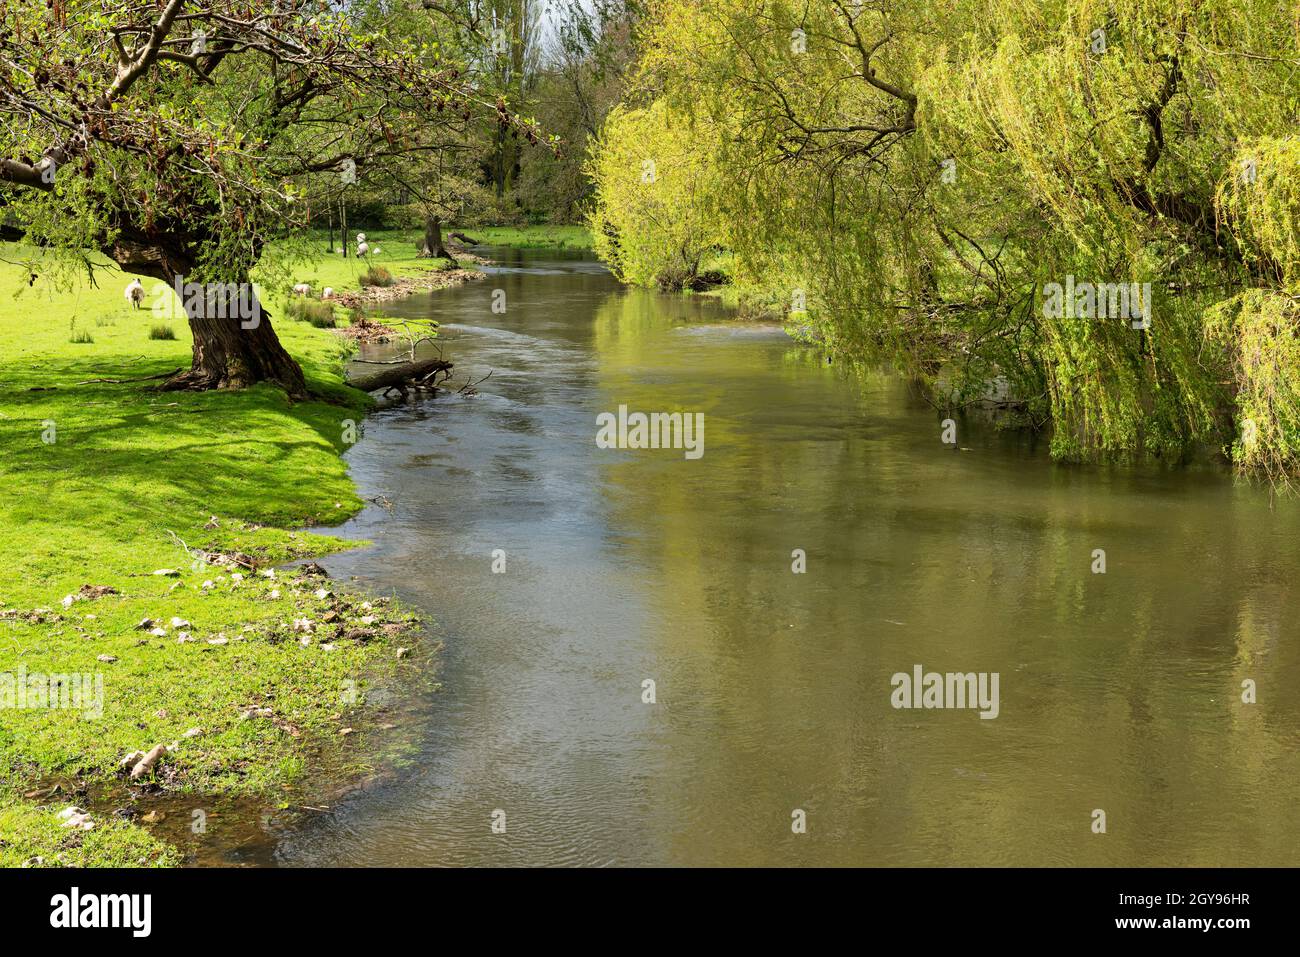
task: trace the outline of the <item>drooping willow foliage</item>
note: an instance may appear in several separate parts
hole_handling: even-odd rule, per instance
[[[924,380],[941,400],[956,406],[978,400],[997,382],[1026,422],[1051,426],[1053,453],[1064,460],[1149,454],[1177,460],[1200,446],[1224,451],[1244,470],[1284,480],[1300,467],[1300,348],[1294,331],[1300,318],[1300,10],[1284,0],[937,0],[898,3],[867,0],[664,0],[653,6],[637,101],[610,123],[592,158],[599,186],[596,222],[623,251],[625,275],[645,282],[678,218],[707,216],[716,228],[694,232],[698,240],[732,249],[738,286],[781,305],[799,328],[845,359],[889,363]],[[687,154],[693,175],[640,183],[635,174],[662,149],[666,156]],[[1049,287],[1095,290],[1109,308],[1045,309]],[[1134,283],[1151,290],[1147,320],[1115,307],[1114,289]]]

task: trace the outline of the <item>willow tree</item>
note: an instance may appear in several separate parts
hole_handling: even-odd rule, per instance
[[[468,81],[461,65],[444,60],[438,51],[384,30],[384,15],[408,8],[399,3],[339,6],[324,0],[171,0],[156,2],[89,0],[11,0],[0,8],[0,210],[5,234],[94,269],[96,250],[127,270],[172,284],[179,280],[217,288],[246,283],[271,240],[306,218],[305,204],[297,202],[303,177],[323,173],[345,177],[420,145],[451,123],[497,107]],[[302,371],[281,345],[264,309],[258,322],[243,321],[211,297],[186,309],[193,338],[193,367],[169,381],[169,388],[236,388],[263,381],[277,382],[294,396],[306,393]]]
[[[711,158],[719,143],[702,122],[690,123],[659,101],[645,108],[617,107],[605,121],[603,139],[597,143],[587,170],[600,199],[589,218],[596,251],[622,281],[680,289],[694,282],[707,255],[725,240],[725,233],[706,199],[717,191],[711,179],[719,173]]]
[[[700,200],[724,219],[743,277],[809,309],[800,322],[829,349],[868,361],[888,360],[922,378],[947,403],[973,402],[1000,381],[1027,422],[1052,425],[1053,452],[1065,459],[1146,451],[1174,457],[1203,442],[1223,448],[1245,467],[1283,476],[1300,463],[1300,345],[1296,339],[1300,76],[1300,23],[1283,0],[957,0],[942,6],[862,0],[722,0],[704,7],[680,0],[658,3],[640,86],[684,122],[726,127],[712,161],[718,190]],[[1098,287],[1151,283],[1151,322],[1051,310],[1045,290],[1074,281]]]

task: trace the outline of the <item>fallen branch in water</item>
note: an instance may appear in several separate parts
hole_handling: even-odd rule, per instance
[[[445,359],[431,358],[388,367],[383,370],[349,379],[348,385],[366,392],[396,390],[405,397],[409,389],[433,391],[439,383],[439,374],[445,382],[451,375],[453,364]]]
[[[376,360],[357,357],[352,359],[353,363],[376,365],[395,365],[408,364],[414,361],[415,350],[420,345],[426,343],[432,344],[439,351],[439,355],[441,359],[441,349],[432,336],[424,336],[419,338],[411,340],[405,357],[387,360]]]
[[[479,380],[471,382],[467,379],[466,383],[458,390],[458,394],[469,396],[474,396],[478,394],[476,387],[491,376],[493,370],[490,370],[489,373]]]

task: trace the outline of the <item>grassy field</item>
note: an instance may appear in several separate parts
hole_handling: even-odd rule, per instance
[[[341,540],[293,528],[340,522],[363,507],[340,459],[370,400],[340,384],[346,348],[333,334],[299,322],[276,321],[280,338],[303,365],[312,390],[328,400],[291,404],[277,388],[198,394],[157,392],[151,382],[92,382],[158,375],[190,364],[188,325],[132,309],[121,294],[127,277],[101,273],[100,287],[56,288],[17,265],[3,264],[0,271],[0,477],[5,492],[0,522],[0,675],[91,675],[102,681],[102,716],[87,716],[95,708],[18,707],[0,698],[0,865],[172,864],[178,851],[108,811],[124,806],[148,814],[151,789],[193,796],[196,809],[213,795],[256,795],[270,802],[302,776],[319,747],[330,748],[335,762],[360,761],[376,743],[360,713],[367,684],[397,669],[396,654],[400,610],[383,603],[367,609],[332,583],[259,573],[280,562],[346,547]],[[124,754],[176,743],[134,799],[117,767]],[[112,805],[94,809],[92,830],[62,828],[56,813],[106,788]],[[343,285],[356,262],[325,260],[300,270],[301,279]],[[425,268],[399,243],[380,243],[396,271]],[[332,619],[354,623],[364,615],[378,616],[356,637],[335,637]],[[210,560],[233,552],[258,559],[259,572]],[[82,586],[108,586],[114,593],[76,600]],[[149,338],[158,324],[171,326],[175,340]],[[0,246],[0,259],[17,262],[25,251]],[[310,619],[314,632],[295,630],[296,619]],[[136,627],[148,617],[158,630]],[[321,585],[340,594],[316,596]]]
[[[522,248],[592,249],[591,233],[583,226],[544,226],[506,227],[486,226],[482,227],[457,227],[473,238],[486,244]]]
[[[318,297],[324,288],[331,287],[337,291],[358,289],[360,276],[369,267],[383,267],[395,277],[415,276],[432,271],[441,271],[453,267],[445,260],[424,260],[416,258],[422,236],[412,231],[364,231],[371,251],[364,263],[354,256],[356,231],[352,231],[349,240],[349,256],[341,256],[339,241],[335,237],[333,254],[328,252],[329,239],[323,231],[315,234],[312,244],[319,252],[318,258],[294,268],[294,282],[305,282],[311,285],[313,294]]]
[[[545,249],[549,248],[586,250],[592,248],[590,232],[583,226],[529,226],[525,227],[457,226],[444,229],[444,238],[450,243],[450,231],[461,230],[484,245]],[[368,263],[389,269],[395,276],[416,275],[424,271],[450,268],[446,261],[419,260],[416,256],[423,234],[414,230],[363,230],[350,230],[349,251],[355,249],[356,232],[363,232],[371,249]],[[360,275],[366,267],[351,255],[345,258],[340,254],[337,236],[333,242],[334,252],[329,254],[330,240],[324,232],[316,232],[312,245],[320,250],[320,260],[295,272],[295,280],[309,282],[317,296],[326,285],[338,289],[355,289]]]

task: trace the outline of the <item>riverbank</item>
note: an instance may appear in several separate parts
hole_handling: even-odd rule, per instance
[[[296,265],[292,270],[293,282],[310,285],[312,298],[319,299],[326,288],[331,289],[334,306],[345,309],[373,306],[420,292],[445,288],[483,277],[476,269],[485,261],[470,250],[450,241],[446,246],[458,261],[422,259],[417,256],[421,237],[412,231],[385,231],[365,233],[370,251],[364,259],[355,258],[355,233],[350,237],[348,257],[342,256],[337,240],[331,244],[323,233],[318,233],[314,242],[320,252],[313,261]],[[391,277],[390,285],[362,285],[362,278],[369,270],[382,269]]]
[[[338,524],[363,508],[340,454],[357,439],[371,399],[341,384],[350,347],[329,331],[286,319],[274,295],[268,300],[280,339],[301,364],[317,401],[290,404],[280,390],[264,386],[236,393],[163,393],[150,380],[190,364],[187,324],[131,308],[121,293],[128,279],[119,273],[100,274],[100,285],[57,288],[42,277],[29,286],[22,251],[7,247],[0,274],[0,431],[5,508],[0,515],[0,677],[0,811],[0,866],[162,866],[182,863],[189,852],[151,834],[164,813],[198,844],[234,825],[214,805],[236,798],[276,808],[308,771],[327,764],[343,773],[362,765],[395,731],[366,714],[366,692],[409,666],[406,649],[418,638],[413,620],[388,600],[349,594],[343,585],[275,566],[357,545],[301,528]],[[167,753],[132,782],[123,758],[162,745]],[[298,271],[341,284],[348,266],[323,259]],[[396,272],[419,273],[423,264],[402,259],[400,247],[392,252]],[[50,685],[75,689],[51,707]],[[71,807],[91,814],[77,824],[62,816]],[[175,338],[153,338],[160,324]]]
[[[593,243],[590,231],[584,226],[577,225],[551,226],[526,226],[522,227],[498,226],[463,227],[465,232],[485,245],[510,247],[524,249],[551,249],[592,250]]]

